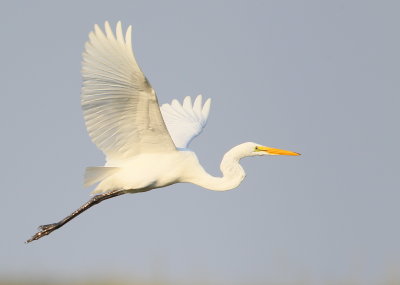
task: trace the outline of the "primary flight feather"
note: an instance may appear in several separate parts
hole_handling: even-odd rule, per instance
[[[124,38],[122,31],[121,23],[117,22],[116,37],[106,21],[105,28],[105,34],[96,24],[94,31],[89,34],[89,40],[85,46],[85,50],[83,54],[82,71],[83,82],[81,102],[88,132],[94,143],[105,153],[107,160],[118,159],[125,159],[142,153],[175,151],[175,147],[166,127],[162,117],[155,92],[137,64],[131,46],[131,27],[129,27]]]
[[[210,109],[211,100],[207,99],[204,103],[201,95],[197,96],[193,103],[190,97],[186,97],[182,104],[175,99],[169,104],[165,104],[160,107],[154,90],[136,62],[131,43],[131,26],[123,33],[121,22],[117,23],[115,33],[107,21],[103,30],[96,25],[90,35],[83,54],[82,69],[83,83],[81,101],[86,126],[91,139],[106,156],[106,162],[104,166],[86,168],[84,186],[98,183],[92,193],[96,195],[77,210],[59,222],[41,226],[38,231],[27,243],[49,234],[92,206],[104,200],[127,193],[143,192],[181,182],[192,183],[211,190],[220,191],[230,190],[238,186],[245,177],[245,173],[239,162],[241,158],[251,156],[274,155],[299,155],[298,153],[264,146],[251,142],[247,142],[234,147],[225,154],[220,165],[222,177],[215,177],[207,173],[200,164],[195,153],[188,149],[190,142],[201,133],[207,122]]]

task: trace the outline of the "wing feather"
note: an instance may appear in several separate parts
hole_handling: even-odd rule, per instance
[[[191,99],[189,96],[185,97],[181,105],[176,99],[172,100],[171,104],[163,104],[161,107],[161,112],[169,132],[177,148],[187,148],[192,140],[201,133],[207,122],[211,101],[211,99],[207,99],[203,106],[202,101],[202,96],[198,94],[193,104]]]
[[[111,28],[110,24],[106,21],[104,32],[96,24],[93,31],[89,33],[89,40],[85,45],[85,50],[83,54],[82,70],[83,82],[81,103],[88,132],[92,140],[107,156],[107,160],[114,159],[122,159],[146,152],[159,152],[176,151],[175,146],[169,134],[162,117],[155,92],[139,67],[134,56],[131,43],[131,26],[129,26],[124,37],[121,22],[117,22],[115,35]]]

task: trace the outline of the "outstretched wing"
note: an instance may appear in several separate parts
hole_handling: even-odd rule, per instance
[[[161,111],[168,130],[177,148],[187,148],[187,147],[193,139],[201,133],[206,124],[210,109],[211,99],[207,99],[203,106],[202,101],[202,96],[198,95],[195,100],[193,105],[190,97],[188,96],[184,98],[183,104],[181,104],[175,99],[169,104],[163,104],[161,107]]]
[[[155,92],[137,64],[133,52],[131,44],[131,25],[127,30],[124,38],[120,22],[117,23],[115,36],[111,29],[109,23],[105,21],[105,34],[96,24],[89,36],[89,40],[86,44],[83,56],[82,69],[83,83],[81,101],[87,130],[92,140],[107,156],[107,160],[114,159],[122,159],[142,153],[176,151],[175,146],[167,130],[162,117]]]

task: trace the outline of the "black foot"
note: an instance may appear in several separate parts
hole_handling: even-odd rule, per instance
[[[37,240],[44,236],[48,235],[49,234],[55,230],[62,226],[62,224],[58,223],[54,223],[52,224],[42,225],[38,227],[39,231],[40,232],[38,232],[25,242],[25,243],[29,243],[35,240]]]

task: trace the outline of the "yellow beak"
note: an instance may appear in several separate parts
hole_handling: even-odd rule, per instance
[[[264,151],[270,154],[275,155],[289,155],[296,156],[301,155],[301,154],[294,152],[286,150],[279,149],[268,147],[262,146],[258,146],[257,149],[259,151]]]

